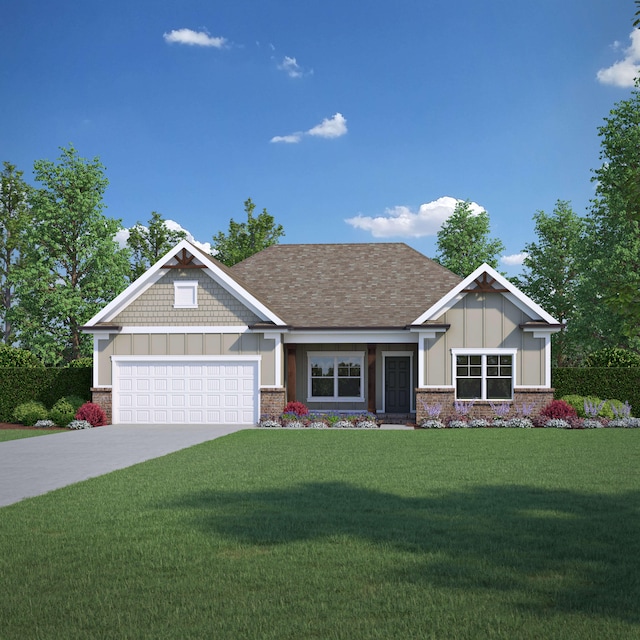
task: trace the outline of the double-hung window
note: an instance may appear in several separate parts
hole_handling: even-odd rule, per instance
[[[452,349],[453,356],[454,378],[456,390],[456,398],[462,400],[509,400],[513,398],[515,363],[515,350],[509,350],[501,349],[493,351],[467,350]]]
[[[364,401],[364,353],[337,353],[317,352],[308,354],[309,370],[309,401],[326,401],[339,402]]]

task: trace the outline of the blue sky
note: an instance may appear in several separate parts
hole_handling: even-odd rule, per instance
[[[600,164],[597,129],[617,101],[628,98],[640,55],[640,38],[632,37],[633,0],[411,0],[351,2],[332,0],[182,0],[40,1],[4,2],[0,32],[2,116],[0,120],[0,159],[16,164],[31,182],[34,159],[59,157],[59,147],[73,144],[83,157],[99,156],[107,170],[106,213],[128,226],[148,220],[153,210],[178,223],[202,243],[228,227],[229,219],[244,220],[243,202],[251,196],[259,211],[266,208],[285,229],[285,243],[403,241],[427,255],[435,256],[435,234],[456,199],[470,200],[489,212],[493,235],[503,240],[509,260],[500,266],[510,274],[520,270],[513,257],[535,238],[532,217],[537,210],[551,212],[557,199],[570,200],[578,213],[584,213],[593,194],[592,170]]]

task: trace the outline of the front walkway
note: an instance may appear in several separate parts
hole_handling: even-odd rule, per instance
[[[215,427],[204,425],[111,425],[106,427],[53,434],[8,441],[0,444],[0,507],[12,504],[26,498],[36,496],[90,478],[98,476],[238,431],[245,427]]]

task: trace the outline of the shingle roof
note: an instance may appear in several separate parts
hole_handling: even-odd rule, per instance
[[[290,244],[274,245],[231,267],[230,274],[289,325],[295,328],[394,328],[408,326],[461,281],[457,275],[403,243],[362,243],[358,244]]]

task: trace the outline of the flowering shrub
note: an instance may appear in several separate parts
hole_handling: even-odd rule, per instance
[[[295,414],[296,416],[303,417],[309,415],[309,410],[306,405],[300,402],[294,401],[289,401],[285,407],[283,413],[286,414]]]
[[[373,414],[367,412],[367,413],[356,415],[351,417],[352,426],[355,426],[357,428],[378,428],[377,417]]]
[[[601,401],[600,399],[584,398],[584,413],[585,417],[589,417],[594,418],[600,414],[605,404],[605,401]]]
[[[75,420],[84,420],[90,423],[92,427],[103,426],[107,424],[106,414],[98,404],[87,402],[78,409],[75,416]]]
[[[544,427],[549,428],[568,429],[572,428],[570,423],[566,420],[558,418],[553,418],[548,420],[544,423]]]
[[[262,416],[258,424],[259,427],[264,428],[278,428],[282,426],[281,422],[276,418],[269,416]]]
[[[592,418],[587,418],[582,421],[582,427],[586,429],[598,428],[602,428],[604,425],[602,421]]]
[[[515,417],[510,419],[506,422],[506,426],[510,428],[533,428],[533,423],[530,418],[524,417]]]
[[[426,429],[439,429],[446,428],[444,424],[441,420],[437,419],[427,419],[422,421],[419,427]]]
[[[469,424],[467,420],[455,418],[450,420],[449,421],[447,426],[450,428],[465,428],[469,427]]]
[[[295,420],[290,420],[285,422],[281,425],[285,428],[290,429],[302,429],[305,427],[305,423],[303,420],[297,419],[293,419]]]
[[[442,403],[434,403],[432,406],[424,401],[421,401],[423,408],[425,412],[429,417],[429,418],[436,419],[439,417],[443,407]]]
[[[631,406],[627,400],[624,404],[617,400],[610,400],[609,403],[612,413],[614,417],[622,419],[631,417]]]
[[[48,419],[43,419],[45,420],[38,420],[33,426],[37,428],[50,428],[55,426],[55,424],[52,420]]]
[[[68,428],[73,430],[88,429],[94,427],[91,423],[85,420],[73,420],[68,424]]]
[[[577,415],[576,410],[566,402],[562,400],[552,400],[541,412],[541,416],[549,420],[552,419],[556,419],[565,420],[571,418],[575,418]]]
[[[499,404],[495,404],[491,401],[490,403],[491,408],[497,418],[502,418],[506,417],[509,413],[511,409],[511,405],[506,402]]]
[[[490,425],[489,421],[483,418],[477,418],[470,421],[469,422],[469,427],[472,428],[482,428],[490,426]]]
[[[533,413],[535,407],[535,403],[531,402],[529,403],[523,403],[515,408],[516,414],[522,417],[530,417]]]
[[[454,410],[457,416],[464,417],[468,416],[474,404],[474,401],[464,401],[456,400],[454,403]]]
[[[307,428],[314,429],[325,429],[329,428],[329,426],[327,422],[321,419],[311,419],[307,424]]]

